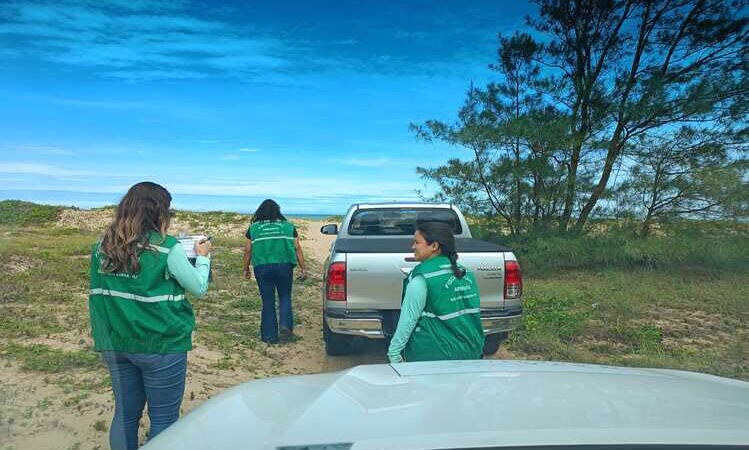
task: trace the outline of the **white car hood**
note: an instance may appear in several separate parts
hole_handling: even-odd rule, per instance
[[[282,377],[249,382],[235,387],[204,403],[149,443],[145,449],[233,449],[276,448],[340,444],[333,449],[433,448],[598,444],[749,444],[749,383],[682,371],[626,368],[566,363],[488,360],[484,361],[452,361],[361,366],[337,373]]]

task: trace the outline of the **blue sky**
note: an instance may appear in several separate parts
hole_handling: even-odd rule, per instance
[[[177,206],[194,209],[253,210],[264,197],[276,198],[287,213],[337,213],[356,201],[416,200],[416,190],[432,191],[416,174],[415,167],[439,165],[451,157],[467,156],[462,149],[416,141],[407,125],[429,119],[453,120],[471,81],[482,86],[494,76],[487,66],[495,60],[496,34],[525,30],[524,15],[535,13],[535,6],[513,1],[408,1],[362,2],[329,1],[220,2],[129,0],[3,1],[0,22],[0,198],[20,198],[88,207],[115,201],[135,182],[145,180],[160,182],[172,192]]]

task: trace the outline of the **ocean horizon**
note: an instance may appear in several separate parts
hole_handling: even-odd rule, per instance
[[[104,193],[49,190],[0,190],[0,200],[18,200],[31,202],[39,204],[72,207],[83,209],[91,209],[115,205],[119,203],[124,193]],[[243,214],[252,214],[265,197],[224,196],[183,194],[173,194],[172,205],[173,209],[201,212],[214,211],[233,212]],[[275,199],[281,206],[283,214],[291,217],[316,219],[345,214],[345,209],[338,211],[326,208],[317,209],[310,201],[300,204],[300,199],[285,199],[280,197]]]

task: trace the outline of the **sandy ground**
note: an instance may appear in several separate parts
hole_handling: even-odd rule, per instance
[[[21,370],[13,360],[0,359],[0,450],[43,449],[108,449],[108,431],[112,415],[113,401],[105,369],[94,372],[46,375]],[[284,345],[259,347],[253,354],[238,355],[244,360],[230,369],[217,369],[217,364],[226,356],[201,344],[199,329],[194,336],[195,348],[189,355],[187,382],[182,409],[184,415],[212,396],[230,387],[255,378],[278,375],[314,373],[336,371],[362,364],[386,363],[384,340],[365,342],[360,353],[347,357],[330,357],[325,355],[320,324],[321,306],[319,295],[309,295],[307,299],[295,297],[296,309],[302,310],[295,331],[302,339]],[[321,288],[321,265],[327,254],[334,237],[320,234],[319,229],[325,223],[312,221],[296,221],[303,225],[303,248],[309,260],[311,289],[304,291],[318,293]],[[42,339],[36,342],[67,350],[85,347],[90,344],[90,338],[70,331]],[[503,348],[494,358],[513,358]],[[141,440],[148,421],[144,417],[141,429]],[[24,261],[16,261],[18,267],[24,265]],[[75,217],[67,216],[66,220],[74,221]]]

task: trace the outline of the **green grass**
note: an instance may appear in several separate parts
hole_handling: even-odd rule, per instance
[[[0,235],[0,260],[6,265],[0,268],[0,283],[3,287],[0,291],[0,338],[14,339],[38,337],[70,330],[77,330],[84,332],[87,328],[87,313],[86,295],[88,287],[89,257],[91,245],[98,238],[95,233],[58,228],[27,227],[23,228],[7,227]]]
[[[523,326],[521,330],[511,334],[509,349],[526,358],[621,365],[684,369],[749,380],[749,348],[745,343],[749,335],[749,286],[746,275],[730,273],[706,279],[689,272],[658,272],[647,270],[627,271],[570,271],[562,274],[526,278]]]
[[[48,312],[40,311],[33,308],[20,308],[6,307],[1,309],[3,313],[0,317],[0,338],[12,339],[21,338],[32,338],[62,332],[66,330],[52,312]]]
[[[24,226],[33,225],[44,225],[56,221],[60,213],[63,209],[62,207],[46,205],[39,205],[34,203],[15,200],[5,200],[0,202],[0,225]]]
[[[97,353],[85,350],[68,351],[52,348],[46,345],[34,344],[26,346],[10,343],[0,350],[0,355],[13,358],[20,362],[22,369],[47,373],[60,373],[75,369],[95,369],[101,366],[101,360]]]

